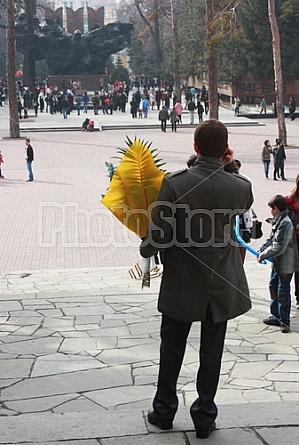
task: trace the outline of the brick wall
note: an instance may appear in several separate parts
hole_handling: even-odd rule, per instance
[[[75,75],[71,76],[67,75],[62,76],[55,76],[49,75],[48,80],[48,86],[57,86],[59,90],[61,89],[63,80],[67,87],[71,78],[72,81],[80,81],[81,85],[80,92],[81,93],[85,91],[91,91],[98,90],[102,87],[107,90],[108,86],[108,75],[102,74],[97,75]]]
[[[97,24],[100,25],[104,25],[104,7],[101,7],[96,10],[92,8],[88,7],[88,27],[89,29],[93,26]]]
[[[248,77],[242,77],[235,82],[223,84],[219,86],[218,90],[220,94],[226,96],[231,99],[233,97],[237,94],[241,99],[242,104],[259,104],[264,96],[268,105],[275,102],[275,95],[274,80],[269,78],[256,79]],[[285,105],[288,105],[290,97],[294,96],[296,103],[299,103],[299,80],[293,80],[285,79],[283,83],[283,96]]]
[[[55,11],[52,9],[48,7],[46,7],[44,8],[45,12],[45,18],[50,18],[55,20],[58,17],[62,25],[63,15],[63,8],[61,7],[55,10]]]
[[[78,10],[74,11],[70,8],[68,7],[66,8],[67,24],[67,28],[68,32],[72,33],[76,30],[80,30],[83,34],[84,32],[83,19],[83,8],[79,8]]]

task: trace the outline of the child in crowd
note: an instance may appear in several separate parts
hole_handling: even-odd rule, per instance
[[[4,176],[2,174],[2,168],[1,164],[4,163],[3,155],[2,154],[0,150],[0,178],[4,178]]]
[[[294,272],[298,271],[299,267],[296,240],[293,224],[288,215],[288,206],[286,198],[281,195],[275,195],[268,203],[273,217],[272,224],[272,230],[270,236],[260,248],[257,260],[259,263],[263,260],[272,257],[274,261],[270,277],[269,288],[271,299],[270,308],[271,316],[262,321],[267,325],[280,326],[282,334],[290,332],[290,314],[291,304],[290,283]]]
[[[138,117],[142,119],[143,118],[143,114],[142,101],[139,106],[138,113]]]

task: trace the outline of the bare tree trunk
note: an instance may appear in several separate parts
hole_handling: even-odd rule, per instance
[[[278,135],[283,141],[284,145],[287,145],[287,132],[285,123],[284,112],[283,89],[283,83],[281,62],[280,39],[280,35],[275,12],[275,0],[268,0],[268,12],[272,35],[272,41],[273,57],[274,69],[275,87],[276,103],[278,126]]]
[[[25,77],[24,81],[28,87],[29,92],[34,92],[35,86],[35,47],[34,24],[33,16],[34,8],[33,0],[25,0],[25,7],[27,19],[28,27],[28,52],[24,54],[24,69],[25,67],[24,73]]]
[[[15,75],[15,16],[14,12],[15,8],[15,0],[7,0],[6,18],[6,57],[7,81],[8,85],[9,107],[10,133],[10,138],[20,138],[19,121],[18,108],[16,92]]]
[[[150,22],[141,10],[140,3],[138,0],[134,0],[136,1],[134,3],[141,18],[145,24],[148,28],[151,35],[156,46],[155,50],[156,56],[156,66],[157,76],[161,76],[161,69],[163,57],[160,38],[159,21],[159,4],[158,0],[154,0],[153,13],[154,17],[153,22],[153,27]]]
[[[173,49],[173,63],[174,83],[174,87],[175,95],[177,96],[178,100],[181,100],[180,82],[179,61],[178,40],[177,25],[176,4],[176,0],[171,0],[171,5],[172,27]]]
[[[214,33],[213,29],[214,13],[214,0],[205,0],[206,10],[206,28],[207,50],[208,81],[209,106],[209,110],[210,118],[218,119],[219,114],[218,109],[218,97],[217,74],[217,58],[216,50],[213,46],[212,38]]]

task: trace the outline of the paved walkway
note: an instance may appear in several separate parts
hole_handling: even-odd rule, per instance
[[[5,158],[5,180],[0,182],[2,205],[1,220],[0,259],[0,443],[4,444],[135,445],[198,444],[188,410],[195,397],[195,379],[198,357],[199,323],[193,325],[178,386],[180,406],[172,432],[163,432],[148,424],[145,416],[155,390],[159,356],[159,315],[156,308],[159,279],[153,280],[151,288],[141,291],[139,281],[131,280],[127,271],[138,259],[138,240],[131,237],[116,224],[111,228],[112,221],[98,205],[100,194],[108,185],[104,163],[124,141],[126,132],[109,132],[89,134],[67,132],[30,135],[37,155],[34,164],[36,181],[28,185],[23,163],[23,141],[1,140],[1,149]],[[218,445],[277,445],[282,443],[297,445],[299,429],[299,365],[299,312],[293,309],[290,334],[281,334],[279,329],[263,325],[262,319],[268,315],[268,283],[269,266],[258,265],[248,254],[246,266],[254,308],[247,314],[229,323],[217,400],[219,407],[218,430],[204,443]],[[287,193],[293,185],[298,165],[298,150],[287,150],[289,183],[265,181],[259,159],[263,139],[276,137],[276,125],[274,120],[264,127],[230,128],[230,141],[242,163],[243,172],[252,178],[256,197],[255,209],[262,220],[269,214],[265,202],[275,193]],[[180,128],[176,135],[169,132],[165,135],[155,129],[144,129],[137,135],[159,146],[169,170],[179,169],[192,151],[192,128]],[[298,144],[299,133],[296,121],[288,124],[290,143]],[[0,116],[0,135],[5,136],[6,119]],[[223,110],[227,121],[237,119],[227,110]],[[264,223],[265,236],[269,229]]]

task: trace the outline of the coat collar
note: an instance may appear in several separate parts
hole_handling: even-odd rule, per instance
[[[206,164],[208,163],[210,165],[215,165],[216,167],[220,167],[224,165],[223,161],[220,159],[214,157],[202,156],[198,156],[196,160],[194,166]]]

